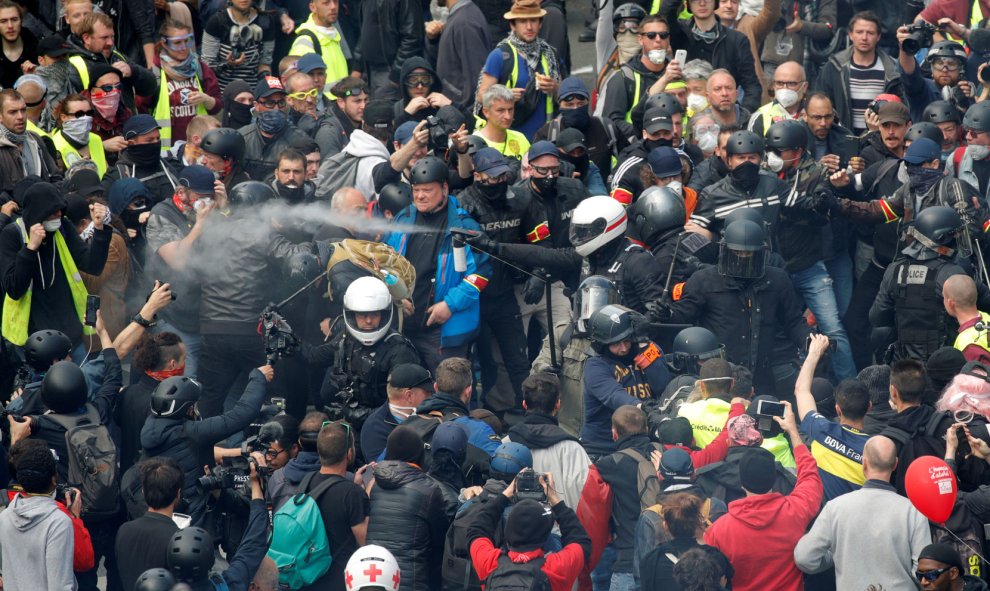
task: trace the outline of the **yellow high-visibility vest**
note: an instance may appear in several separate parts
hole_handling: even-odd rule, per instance
[[[678,415],[687,418],[692,426],[696,448],[702,449],[714,440],[724,428],[729,415],[731,406],[729,402],[716,398],[710,398],[685,404],[680,407]],[[774,437],[765,438],[761,446],[771,452],[780,463],[786,468],[795,468],[796,464],[787,441],[782,434]]]
[[[170,106],[170,93],[168,89],[167,79],[165,69],[161,68],[159,97],[153,112],[153,116],[160,128],[161,148],[163,153],[168,152],[172,145],[171,139],[172,135],[171,115]],[[208,115],[205,105],[201,103],[197,106],[196,115]],[[203,90],[198,76],[194,76],[196,81],[197,89],[201,94]]]
[[[101,180],[107,169],[107,163],[101,137],[93,133],[90,133],[88,143],[90,159],[96,164]],[[69,162],[72,154],[77,158],[82,158],[77,149],[68,142],[63,136],[61,130],[56,130],[51,135],[52,140],[62,159],[64,165],[67,170],[73,162]]]
[[[348,65],[341,46],[341,33],[334,27],[337,32],[336,37],[325,34],[319,31],[313,19],[314,15],[310,14],[309,18],[294,31],[297,35],[290,49],[289,54],[299,56],[309,53],[319,53],[326,65],[327,72],[327,82],[330,86],[349,75]],[[313,45],[311,36],[303,32],[308,31],[317,37],[320,45],[319,52]]]
[[[508,79],[506,86],[511,89],[515,87],[518,80],[518,69],[519,57],[516,49],[510,41],[508,44],[512,52],[513,58],[513,67]],[[554,104],[552,96],[547,95],[546,100],[546,112],[548,120],[552,116]],[[545,55],[541,54],[541,65],[545,73],[549,73],[549,65]]]

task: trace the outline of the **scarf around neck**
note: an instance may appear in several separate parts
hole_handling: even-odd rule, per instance
[[[546,75],[559,81],[559,73],[556,52],[544,39],[538,37],[533,41],[528,43],[519,38],[514,31],[511,31],[505,41],[511,44],[523,58],[529,69],[531,75],[540,69],[541,63],[541,56],[545,56],[549,70]]]

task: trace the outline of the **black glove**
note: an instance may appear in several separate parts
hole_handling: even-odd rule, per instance
[[[478,232],[477,234],[468,236],[466,234],[464,237],[465,242],[480,251],[491,254],[498,255],[500,251],[500,244],[496,241],[492,239],[486,234],[482,232]]]
[[[653,323],[665,323],[669,321],[672,316],[672,311],[670,308],[668,303],[661,300],[646,302],[645,307],[648,319]]]
[[[524,303],[531,305],[536,304],[543,298],[545,291],[545,282],[538,277],[530,277],[526,282],[524,288]],[[540,274],[540,270],[536,270],[536,274]]]

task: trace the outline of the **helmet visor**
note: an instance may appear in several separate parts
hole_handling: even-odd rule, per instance
[[[718,272],[725,276],[746,279],[753,279],[762,277],[765,272],[767,253],[762,249],[754,251],[746,250],[736,250],[725,244],[721,244],[718,266]]]
[[[572,245],[576,247],[587,243],[597,237],[602,235],[606,230],[606,220],[603,218],[597,218],[591,222],[586,224],[577,224],[572,221],[569,231],[569,237]]]
[[[607,305],[620,303],[617,292],[614,288],[595,285],[581,287],[580,296],[580,307],[578,311],[578,318],[579,326],[587,326],[587,322],[595,312]]]

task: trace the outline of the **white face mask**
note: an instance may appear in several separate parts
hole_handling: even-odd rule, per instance
[[[659,49],[661,50],[652,50],[648,52],[647,57],[650,62],[655,65],[661,65],[665,63],[666,59],[666,50]]]
[[[783,168],[784,162],[782,158],[773,151],[767,153],[766,161],[768,169],[775,173],[779,173]]]
[[[692,93],[687,96],[687,107],[695,112],[703,111],[708,105],[707,98],[703,95],[702,95]]]
[[[972,158],[976,160],[982,160],[990,156],[990,146],[974,145],[969,145],[966,149],[966,153]]]
[[[707,132],[699,135],[697,138],[697,145],[703,152],[708,153],[713,152],[717,146],[717,133]]]
[[[672,181],[665,186],[679,194],[683,195],[683,185],[681,181]]]
[[[67,120],[62,123],[62,130],[63,134],[79,143],[84,143],[88,141],[88,137],[92,127],[93,116],[84,116],[73,119]]]
[[[53,220],[48,220],[43,222],[42,225],[45,231],[50,233],[55,232],[59,230],[61,226],[61,219],[57,219]]]
[[[399,406],[391,403],[389,403],[389,407],[390,411],[394,416],[399,417],[403,419],[407,418],[416,412],[416,407]]]
[[[783,89],[775,90],[774,97],[780,105],[786,109],[798,103],[800,99],[798,92],[790,89],[785,88]]]

